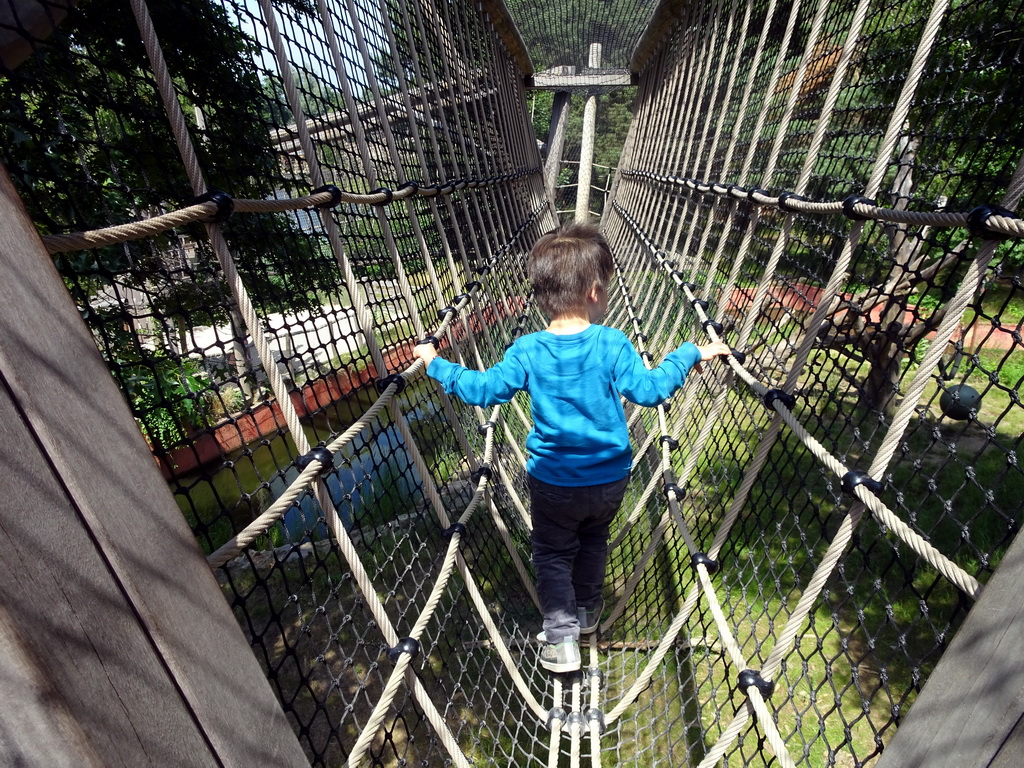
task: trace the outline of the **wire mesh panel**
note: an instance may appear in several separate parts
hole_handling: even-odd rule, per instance
[[[398,765],[696,765],[867,765],[877,758],[1018,528],[1020,515],[1022,255],[1017,218],[1023,119],[1013,86],[1021,50],[1020,4],[940,3],[691,3],[647,51],[628,142],[604,223],[617,258],[606,323],[627,331],[651,365],[686,339],[725,338],[743,355],[710,365],[663,407],[627,409],[636,461],[613,536],[600,632],[584,639],[581,673],[552,676],[540,669],[523,443],[530,427],[528,397],[485,412],[449,398],[421,373],[411,346],[433,336],[443,355],[477,369],[495,363],[513,339],[546,326],[525,278],[525,253],[556,222],[529,122],[522,57],[502,6],[418,0],[222,0],[82,2],[73,7],[24,1],[1,27],[2,161],[14,180],[313,765]],[[538,66],[583,66],[584,46],[610,22],[581,21],[596,8],[572,3],[525,20],[565,11],[562,57],[536,45]],[[621,22],[603,61],[621,67],[653,4],[596,9]]]
[[[771,712],[793,762],[809,766],[874,764],[1020,525],[1021,364],[1022,250],[1013,213],[1020,196],[1023,114],[1013,91],[1021,54],[1021,7],[974,3],[781,3],[759,2],[692,6],[645,66],[632,130],[607,224],[619,254],[634,254],[636,267],[625,272],[633,291],[657,274],[673,288],[649,322],[659,322],[667,300],[685,318],[678,336],[654,335],[663,351],[692,336],[722,338],[745,353],[750,380],[710,396],[696,411],[715,422],[698,441],[683,415],[670,414],[682,436],[673,467],[687,479],[685,518],[696,548],[720,562],[714,584],[728,627],[748,665],[773,683]],[[694,708],[701,727],[697,758],[749,765],[771,763],[770,726],[748,718],[744,679],[702,597],[687,620]]]

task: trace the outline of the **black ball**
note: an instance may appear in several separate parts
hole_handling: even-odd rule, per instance
[[[960,420],[967,420],[973,411],[977,411],[980,407],[981,401],[981,396],[977,390],[965,384],[951,386],[944,390],[940,398],[939,404],[943,414],[953,419]]]

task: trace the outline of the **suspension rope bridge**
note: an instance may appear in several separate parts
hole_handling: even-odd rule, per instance
[[[909,559],[905,587],[930,623],[927,595],[935,595],[936,645],[958,620],[954,606],[982,599],[988,564],[1009,542],[996,540],[976,564],[907,509],[899,468],[952,437],[927,424],[950,347],[964,353],[963,328],[985,316],[977,296],[1021,247],[1024,225],[1014,212],[1024,191],[1024,158],[1003,173],[997,201],[972,199],[960,210],[927,210],[908,178],[927,149],[907,128],[954,9],[938,0],[925,10],[899,92],[886,109],[862,191],[838,196],[821,182],[823,161],[853,150],[828,143],[850,94],[864,35],[884,27],[885,12],[869,3],[718,2],[657,12],[632,62],[641,78],[634,120],[602,224],[617,259],[607,322],[629,333],[648,368],[683,340],[699,335],[733,344],[733,354],[655,409],[626,409],[635,455],[631,486],[611,541],[607,614],[585,642],[585,667],[578,675],[547,675],[536,663],[537,599],[528,562],[529,513],[520,497],[528,416],[519,400],[486,412],[453,401],[423,378],[410,347],[426,340],[463,365],[486,369],[515,337],[543,325],[525,280],[525,255],[534,239],[557,224],[535,144],[523,119],[522,43],[502,6],[394,2],[212,4],[260,49],[283,142],[271,194],[234,196],[211,186],[216,109],[200,121],[199,93],[182,86],[178,51],[166,48],[150,2],[129,0],[146,63],[192,198],[178,209],[151,195],[136,220],[40,237],[89,315],[109,268],[68,268],[78,252],[144,254],[193,237],[207,243],[228,294],[217,311],[237,312],[267,386],[266,402],[245,405],[252,418],[270,403],[285,423],[258,435],[264,446],[291,441],[257,485],[274,497],[207,546],[207,557],[313,763],[320,765],[473,764],[619,765],[836,764],[843,750],[862,766],[881,752],[900,705],[881,715],[871,704],[878,691],[898,702],[916,688],[926,650],[910,650],[888,574],[876,573],[867,599],[843,562],[853,552],[860,568],[877,546]],[[286,229],[291,242],[315,235],[324,284],[301,288],[331,293],[352,314],[346,366],[362,365],[374,393],[353,389],[312,410],[328,423],[311,426],[306,392],[267,335],[267,299],[250,287],[257,275],[243,245],[249,226],[269,254],[277,243],[265,217],[290,223],[308,215],[306,230]],[[1020,509],[1004,510],[1020,476],[1014,441],[1006,448],[998,426],[1021,415],[1020,395],[992,372],[986,397],[1007,400],[995,418],[968,404],[967,426],[992,418],[983,448],[1005,457],[1005,466],[985,477],[984,503],[1015,532]],[[851,641],[875,650],[891,625],[911,670],[904,690],[862,689]],[[910,289],[938,287],[940,274],[949,280],[922,353],[902,339]],[[890,350],[898,372],[891,407],[850,405],[865,364]],[[874,229],[887,233],[893,268],[877,288],[861,289],[859,260],[882,247]],[[835,336],[855,341],[870,340],[851,374],[834,361]],[[384,256],[387,277],[373,278],[361,254],[365,230]],[[829,259],[797,253],[816,234],[841,243]],[[190,273],[151,269],[139,286],[184,284]],[[222,464],[248,500],[237,466],[255,455],[249,446]],[[181,494],[212,478],[201,468],[199,481],[171,474]],[[888,618],[871,624],[866,616],[881,594]],[[947,416],[972,390],[952,386]],[[109,147],[98,135],[82,166]],[[402,513],[382,511],[400,487]],[[112,330],[98,324],[92,331],[110,348]],[[330,410],[353,397],[350,419]],[[796,164],[785,140],[801,140]],[[938,496],[943,515],[952,515],[952,500]],[[165,324],[156,298],[147,312]]]

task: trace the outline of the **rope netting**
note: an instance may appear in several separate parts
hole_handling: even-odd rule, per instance
[[[1022,47],[1020,3],[750,1],[664,4],[632,60],[641,77],[633,122],[603,224],[617,258],[608,323],[627,331],[651,366],[684,340],[727,340],[738,352],[727,364],[715,362],[663,407],[626,409],[636,453],[631,484],[614,530],[600,634],[585,639],[581,674],[552,676],[540,668],[524,468],[530,404],[522,397],[486,412],[447,398],[412,358],[412,344],[433,335],[445,356],[477,369],[494,363],[514,337],[546,326],[525,281],[525,253],[557,221],[526,109],[522,52],[501,5],[415,0],[192,0],[176,3],[82,1],[49,37],[57,7],[24,2],[5,29],[34,55],[0,70],[4,163],[18,187],[312,764],[868,765],[879,755],[1019,527],[1024,481],[1017,457],[1024,430],[1020,221],[1012,214],[1024,189],[1024,113],[1015,92]],[[653,9],[633,2],[638,27],[616,31],[632,45]],[[612,4],[572,4],[583,15]]]

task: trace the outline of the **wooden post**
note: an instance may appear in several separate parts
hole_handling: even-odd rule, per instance
[[[590,192],[596,128],[597,98],[596,94],[592,94],[586,99],[582,132],[581,153],[579,165],[575,220],[580,223],[589,220]],[[601,53],[601,44],[595,43],[590,46],[588,66],[591,71],[600,67]]]
[[[1024,537],[1018,535],[947,649],[878,763],[878,768],[910,768],[916,766],[955,766],[959,768],[1015,768],[1021,765],[1024,752],[1024,666],[1021,662],[1021,650],[1024,646],[1024,603],[1020,600],[1024,586]]]
[[[0,307],[0,452],[2,457],[0,539],[5,561],[0,576],[0,764],[26,766],[308,766],[302,750],[162,477],[92,338],[4,171],[0,169]]]
[[[553,99],[544,171],[547,194],[550,199],[554,199],[564,148],[565,136],[571,98],[571,91],[555,91]]]

